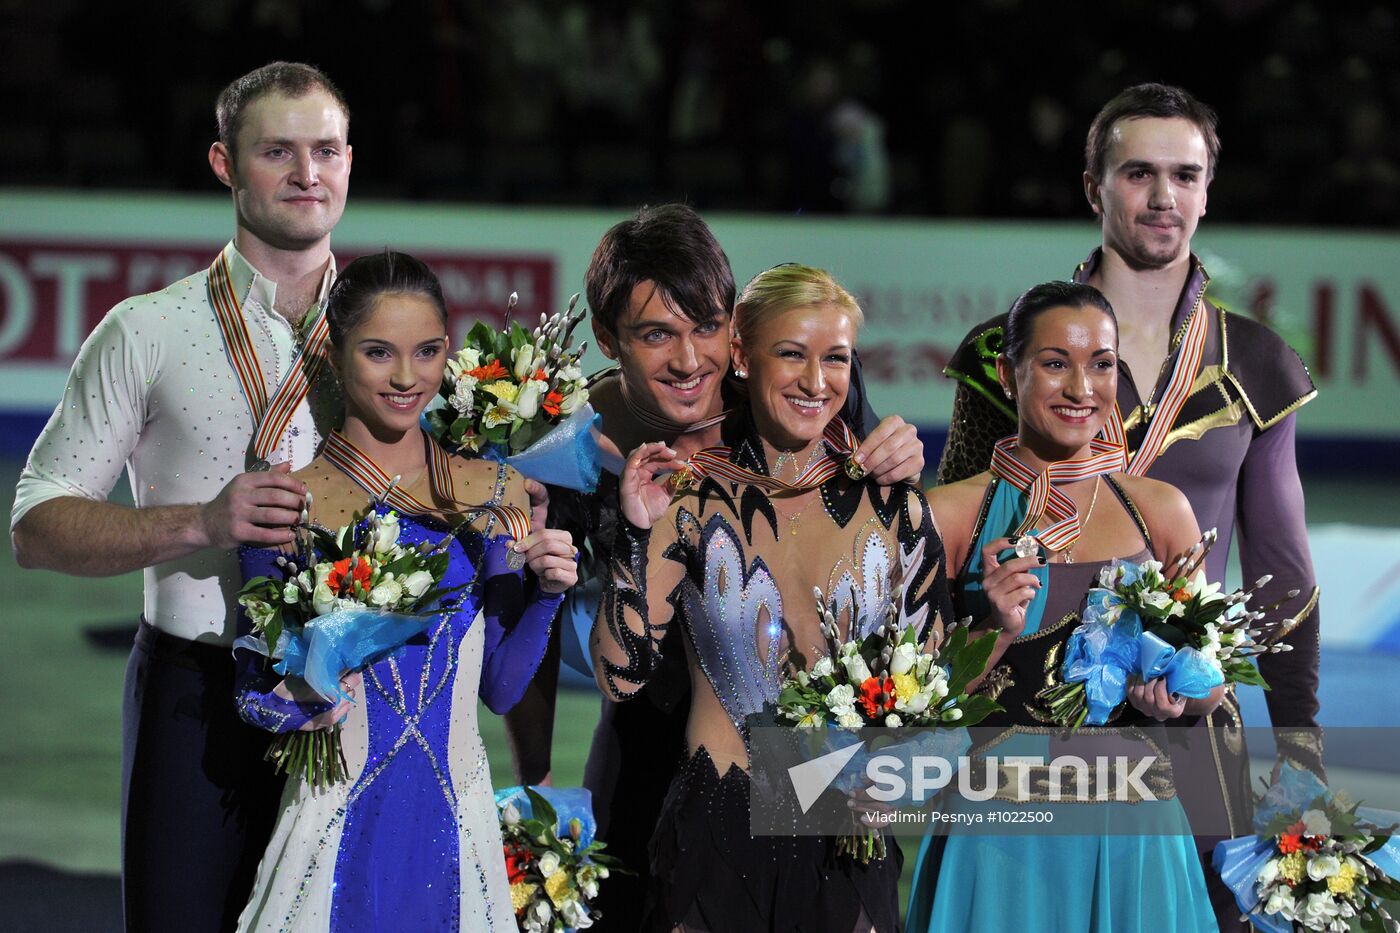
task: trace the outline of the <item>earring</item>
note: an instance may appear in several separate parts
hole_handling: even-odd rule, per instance
[[[1007,399],[1014,400],[1014,396],[1009,388],[1004,387],[1004,393]]]
[[[742,379],[747,378],[747,371],[743,369],[735,368],[734,373],[735,377]]]

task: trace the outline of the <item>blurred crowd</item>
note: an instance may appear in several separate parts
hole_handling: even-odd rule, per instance
[[[1123,86],[1153,79],[1183,85],[1219,110],[1224,151],[1211,198],[1212,217],[1236,222],[1391,226],[1400,211],[1400,16],[1391,2],[1324,3],[1320,0],[1120,0],[1112,4],[979,0],[950,4],[857,0],[175,0],[159,4],[0,1],[0,184],[208,191],[214,183],[202,157],[213,136],[212,101],[228,79],[280,57],[316,63],[341,85],[351,104],[355,196],[628,207],[647,201],[685,199],[698,208],[973,217],[1061,218],[1087,215],[1078,187],[1084,131],[1097,108]]]

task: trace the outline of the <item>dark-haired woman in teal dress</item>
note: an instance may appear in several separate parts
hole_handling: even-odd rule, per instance
[[[1125,473],[1123,450],[1097,438],[1116,401],[1117,327],[1110,305],[1093,287],[1066,283],[1047,283],[1028,290],[1011,309],[998,368],[1004,390],[1017,399],[1018,434],[1001,442],[988,472],[930,491],[929,502],[946,545],[957,617],[972,616],[980,629],[999,631],[995,650],[980,687],[1005,709],[982,723],[1005,731],[972,751],[996,756],[1081,754],[1108,741],[1149,755],[1159,723],[1208,711],[1220,703],[1221,688],[1198,701],[1173,697],[1160,680],[1131,686],[1112,739],[1085,728],[1070,739],[1053,738],[1049,712],[1039,695],[1058,671],[1088,590],[1112,559],[1166,561],[1195,543],[1200,533],[1187,499],[1172,486]],[[1089,805],[1070,802],[1033,805],[1079,817],[1093,835],[948,836],[923,842],[906,921],[909,931],[1038,931],[1216,931],[1199,861],[1167,767],[1149,772],[1145,780],[1158,800]],[[1018,556],[1011,536],[1026,520],[1038,478],[1062,495],[1028,526],[1038,545],[1029,556]],[[971,809],[979,805],[955,799],[950,805]],[[1010,804],[989,801],[985,806],[1005,810]]]

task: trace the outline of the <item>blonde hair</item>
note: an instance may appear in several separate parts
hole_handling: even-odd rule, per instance
[[[734,313],[734,324],[741,342],[748,342],[762,322],[788,310],[809,306],[831,307],[847,315],[858,329],[864,324],[864,315],[856,299],[825,270],[794,263],[787,263],[761,272],[745,285],[736,302]]]

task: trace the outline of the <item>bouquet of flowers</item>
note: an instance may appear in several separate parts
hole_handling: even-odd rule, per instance
[[[557,933],[588,928],[602,915],[590,904],[598,895],[599,884],[614,870],[621,870],[616,859],[603,853],[606,844],[596,840],[588,790],[522,787],[513,787],[496,793],[512,904],[520,933]]]
[[[1391,874],[1400,871],[1400,845],[1390,840],[1394,825],[1382,831],[1359,815],[1359,804],[1351,802],[1343,792],[1329,793],[1312,773],[1288,765],[1280,773],[1280,778],[1260,799],[1255,821],[1257,836],[1228,840],[1217,845],[1212,862],[1255,927],[1270,933],[1291,933],[1298,930],[1347,932],[1354,921],[1361,931],[1380,933],[1396,930],[1396,923],[1380,902],[1400,899],[1400,885]]]
[[[510,318],[519,296],[511,293],[504,328],[498,331],[479,321],[467,335],[463,347],[449,359],[441,394],[447,405],[425,413],[430,429],[445,447],[504,460],[533,479],[588,491],[595,487],[598,472],[596,443],[591,436],[594,415],[587,403],[589,394],[579,363],[587,344],[571,349],[572,335],[586,311],[575,310],[579,296],[574,294],[565,313],[541,317],[540,324],[531,331]]]
[[[400,545],[397,513],[378,515],[372,504],[366,515],[332,533],[305,524],[297,558],[277,557],[278,575],[253,577],[241,589],[237,600],[249,617],[253,632],[237,640],[234,647],[251,649],[272,659],[276,673],[301,677],[326,701],[344,699],[338,681],[344,670],[357,670],[380,659],[426,628],[439,602],[459,588],[443,589],[440,585],[450,561],[446,549],[452,538],[450,534],[435,546],[425,543],[413,548]],[[302,774],[313,787],[325,787],[344,779],[346,769],[337,725],[334,729],[283,733],[274,738],[266,755],[281,772]]]
[[[940,649],[924,652],[914,624],[901,625],[898,617],[903,588],[895,586],[885,606],[883,621],[862,637],[854,634],[867,628],[855,617],[854,596],[849,638],[842,640],[835,611],[818,587],[813,589],[828,654],[816,661],[810,671],[795,670],[781,682],[777,708],[777,719],[802,730],[815,730],[830,725],[843,729],[870,727],[971,727],[1001,707],[986,696],[966,694],[967,685],[983,673],[996,641],[995,632],[970,641],[966,624],[950,625]],[[866,862],[886,855],[882,835],[862,825],[838,841],[838,850]]]
[[[1163,676],[1171,694],[1200,699],[1225,682],[1269,686],[1249,658],[1266,653],[1292,650],[1288,644],[1267,644],[1266,636],[1280,620],[1265,621],[1265,615],[1283,602],[1255,611],[1246,610],[1246,602],[1272,578],[1262,576],[1251,589],[1224,594],[1219,583],[1206,583],[1201,565],[1217,538],[1214,528],[1167,568],[1155,559],[1144,562],[1115,561],[1100,572],[1098,586],[1090,590],[1082,624],[1072,633],[1062,668],[1063,682],[1039,694],[1055,723],[1073,729],[1085,723],[1102,726],[1125,698],[1128,678],[1134,674],[1145,681]],[[1298,591],[1290,591],[1284,600],[1295,598]]]

